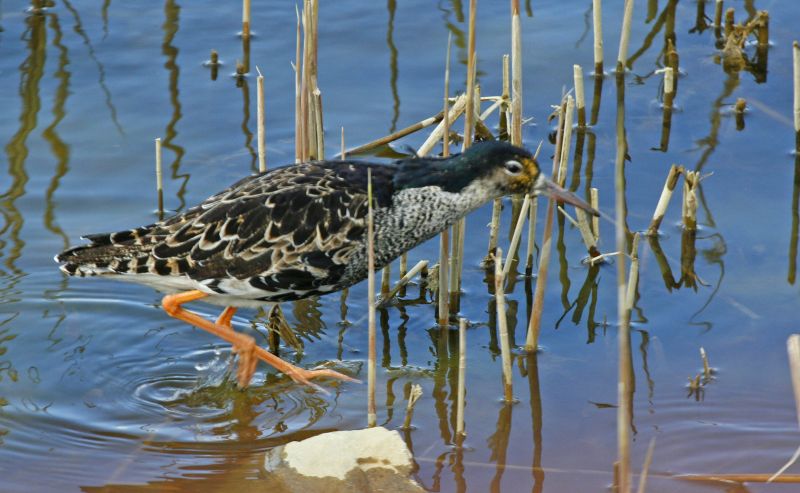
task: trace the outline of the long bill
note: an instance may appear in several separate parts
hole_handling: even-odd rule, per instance
[[[573,205],[595,216],[601,216],[600,212],[595,209],[589,204],[570,191],[563,188],[554,182],[542,175],[541,174],[536,183],[534,193],[543,194],[558,201]]]

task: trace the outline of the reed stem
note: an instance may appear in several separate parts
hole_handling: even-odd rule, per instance
[[[594,209],[599,211],[599,189],[592,187],[590,190],[590,204]],[[600,233],[600,225],[598,216],[592,216],[592,229],[595,239],[595,241],[599,243]]]
[[[466,355],[466,332],[467,320],[464,318],[459,318],[459,362],[458,373],[457,396],[456,423],[456,434],[461,437],[465,437],[464,418],[465,391]]]
[[[507,277],[513,260],[514,255],[518,248],[518,246],[525,223],[529,213],[530,204],[531,200],[531,196],[526,194],[524,198],[512,236],[503,269],[503,278]]]
[[[163,190],[162,158],[162,142],[161,138],[155,138],[155,151],[156,163],[155,162],[156,171],[157,204],[158,208],[159,218],[163,216],[164,209]]]
[[[382,307],[387,305],[398,293],[403,288],[418,274],[428,266],[428,260],[421,260],[412,269],[405,274],[384,297],[383,293],[377,307]]]
[[[632,18],[634,0],[625,0],[625,4],[619,49],[617,63],[617,73],[624,73],[626,65]]]
[[[413,416],[415,406],[418,400],[422,395],[422,387],[418,384],[413,384],[409,394],[409,398],[407,403],[405,416],[404,421],[402,427],[403,430],[407,430],[411,429],[411,423]]]
[[[259,172],[263,173],[266,171],[265,148],[265,112],[264,89],[264,77],[261,73],[258,67],[256,69],[258,74],[257,79],[257,122],[258,144],[258,152]]]
[[[504,401],[508,403],[513,402],[511,362],[510,345],[507,324],[507,318],[504,289],[505,279],[503,275],[502,248],[497,248],[495,256],[495,276],[494,280],[495,288],[497,323],[501,348],[502,365],[503,377]]]
[[[666,212],[670,200],[677,183],[679,177],[684,171],[684,167],[673,164],[670,169],[655,210],[649,227],[645,234],[649,236],[654,236],[658,234],[658,230]]]
[[[512,66],[511,70],[512,74],[511,92],[512,108],[511,143],[517,146],[522,146],[522,110],[523,106],[522,91],[522,43],[519,7],[519,0],[511,0],[512,22],[511,28],[512,44],[512,56],[511,60]]]
[[[372,184],[371,169],[368,168],[367,172],[368,176],[368,213],[367,217],[368,251],[368,427],[374,427],[377,423],[375,394],[376,382],[376,321],[375,298],[375,262],[374,239],[374,224],[372,200]]]
[[[602,11],[601,0],[593,0],[593,23],[594,45],[594,58],[595,66],[594,73],[596,77],[603,77],[604,69],[603,50],[602,27]]]
[[[251,33],[250,28],[251,0],[243,0],[242,27],[242,36],[245,38],[249,38]]]
[[[794,98],[794,128],[796,133],[800,133],[800,43],[797,41],[793,41],[793,76]]]
[[[575,91],[578,122],[579,128],[586,128],[586,116],[585,99],[584,86],[583,71],[580,65],[575,64],[573,67],[573,74]]]
[[[535,236],[538,208],[538,197],[531,196],[531,204],[529,210],[527,248],[525,273],[528,277],[532,274],[534,263]]]

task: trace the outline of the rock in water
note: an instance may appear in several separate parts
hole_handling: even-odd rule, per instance
[[[267,473],[267,491],[299,493],[365,493],[382,492],[405,493],[424,493],[423,489],[409,476],[414,469],[413,457],[398,432],[381,427],[360,430],[331,432],[277,447],[267,452],[264,466]]]

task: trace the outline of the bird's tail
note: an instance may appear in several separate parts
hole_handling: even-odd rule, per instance
[[[140,228],[112,233],[107,233],[88,235],[82,238],[90,241],[88,245],[77,246],[62,252],[55,256],[55,260],[59,265],[60,270],[68,275],[82,277],[115,274],[148,272],[148,262],[153,244],[158,240],[154,237],[148,234],[152,231],[150,225]]]

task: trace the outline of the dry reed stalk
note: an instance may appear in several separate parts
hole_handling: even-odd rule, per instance
[[[592,187],[590,190],[590,204],[594,209],[599,211],[599,189]],[[596,242],[599,242],[600,232],[599,220],[599,216],[592,216],[592,229]]]
[[[368,213],[367,217],[368,251],[368,426],[372,427],[376,425],[377,421],[375,396],[376,380],[376,326],[375,293],[375,273],[374,226],[372,200],[372,190],[371,169],[368,169]]]
[[[701,474],[681,475],[673,476],[673,478],[688,481],[702,482],[733,483],[764,483],[768,482],[783,483],[800,483],[800,474],[788,475],[784,475],[772,479],[770,474],[757,473],[752,474],[708,474],[710,475]]]
[[[573,74],[575,91],[578,122],[578,126],[582,128],[586,127],[586,120],[585,97],[584,88],[583,71],[580,65],[575,64],[573,67]]]
[[[447,228],[440,234],[440,256],[438,276],[438,322],[440,326],[444,326],[448,324],[449,320],[449,293],[448,289],[449,259],[449,228]],[[443,149],[442,153],[444,157],[449,156],[450,143],[449,138],[451,115],[452,110],[449,109],[449,92],[450,62],[452,35],[451,32],[448,36],[448,42],[446,54],[444,85],[443,120],[440,124],[442,128],[442,141]],[[460,100],[465,108],[466,102],[466,98],[461,95],[454,103],[454,109]]]
[[[258,145],[258,152],[259,172],[263,173],[266,171],[265,148],[265,113],[264,90],[264,77],[261,73],[258,67],[256,69],[258,74],[257,79],[257,123]]]
[[[345,131],[343,125],[341,128],[340,149],[340,157],[341,161],[346,159],[345,136]]]
[[[496,300],[497,322],[501,348],[504,396],[504,401],[509,403],[513,401],[510,343],[508,334],[506,309],[504,289],[505,279],[503,274],[502,255],[502,250],[498,248],[495,255],[494,283]]]
[[[458,312],[461,286],[461,274],[463,266],[463,258],[465,231],[466,223],[464,218],[461,218],[453,225],[452,232],[450,263],[450,286],[449,290],[450,300],[450,309]]]
[[[474,113],[476,59],[475,34],[477,4],[477,0],[470,0],[469,5],[468,46],[467,82],[466,80],[467,94],[465,120],[463,149],[469,148],[472,143],[475,120]]]
[[[716,0],[715,6],[715,10],[714,23],[715,27],[719,28],[722,26],[723,12],[723,0]]]
[[[525,272],[528,277],[532,274],[534,262],[535,238],[535,234],[538,209],[538,197],[533,196],[531,199],[531,205],[529,209],[529,215],[528,222],[529,228],[528,233],[527,244],[526,265]]]
[[[164,209],[163,188],[162,159],[162,142],[161,138],[155,138],[155,153],[156,161],[155,159],[156,177],[157,201],[159,217],[163,216]]]
[[[642,472],[639,478],[639,485],[637,491],[639,493],[646,493],[646,485],[650,467],[652,463],[652,461],[656,440],[654,436],[650,442],[648,447],[643,465]]]
[[[592,232],[589,220],[588,214],[576,206],[575,210],[577,218],[577,226],[584,242],[587,248],[587,252],[591,258],[599,257],[601,254],[597,246],[597,240]],[[565,216],[569,217],[563,209],[562,210]]]
[[[390,291],[391,271],[391,263],[388,263],[382,270],[381,293],[381,297],[387,297]]]
[[[790,372],[796,407],[797,411],[798,423],[800,426],[800,335],[794,334],[787,339],[787,348],[790,364]]]
[[[422,120],[390,134],[375,140],[349,150],[348,153],[353,154],[359,154],[384,145],[416,132],[437,123],[441,122],[443,118],[444,112],[440,112],[435,115]]]
[[[617,73],[624,73],[627,60],[627,56],[632,18],[634,0],[625,0],[624,14],[617,62]]]
[[[726,9],[725,16],[725,20],[724,31],[726,40],[730,36],[733,31],[735,22],[735,11],[733,7]]]
[[[385,296],[382,293],[382,298],[378,303],[378,307],[382,307],[387,305],[414,277],[427,267],[429,261],[423,260],[417,263],[412,269],[405,274]]]
[[[793,41],[793,70],[794,104],[794,128],[796,133],[800,133],[800,43],[797,41]]]
[[[674,98],[675,94],[674,85],[674,69],[671,67],[666,67],[663,69],[664,77],[664,88],[663,101],[664,111],[671,110],[673,106]]]
[[[411,423],[415,406],[418,400],[422,395],[422,387],[418,384],[413,384],[409,394],[409,398],[407,403],[405,416],[403,424],[401,429],[406,430],[411,429]]]
[[[684,171],[684,187],[682,215],[684,228],[687,230],[692,231],[697,229],[697,199],[696,190],[699,184],[699,172],[695,171]]]
[[[595,64],[594,73],[596,77],[602,77],[604,72],[603,50],[602,27],[602,13],[601,0],[593,0],[593,23],[594,45],[594,60]]]
[[[321,90],[317,87],[313,90],[313,103],[315,124],[316,144],[316,151],[315,155],[318,160],[325,160],[324,146],[323,113]]]
[[[304,137],[303,135],[301,105],[302,99],[301,95],[302,85],[301,78],[302,80],[301,37],[301,19],[299,11],[296,5],[296,15],[297,19],[296,28],[296,56],[295,61],[292,65],[295,75],[295,161],[299,163],[303,161],[303,147]]]
[[[534,352],[538,349],[538,342],[541,326],[541,320],[543,311],[545,288],[549,266],[549,262],[552,246],[552,235],[555,201],[549,198],[542,238],[542,243],[540,251],[540,259],[538,273],[530,319],[526,336],[525,351]],[[559,162],[564,132],[564,121],[565,105],[562,99],[559,114],[555,150],[553,160],[552,178],[556,178],[557,167]]]
[[[499,126],[500,129],[499,134],[500,138],[506,140],[510,139],[509,131],[510,125],[510,58],[509,54],[504,54],[502,57],[502,90],[501,99],[505,102],[501,107]],[[494,250],[490,250],[488,254],[493,254]]]
[[[447,325],[449,321],[449,285],[448,281],[449,277],[449,230],[445,229],[440,236],[440,244],[438,276],[438,323],[441,327]]]
[[[408,272],[408,256],[407,252],[403,252],[405,253],[401,254],[399,265],[399,270],[398,274],[402,279]]]
[[[564,132],[562,144],[557,182],[562,187],[565,185],[567,173],[567,169],[570,153],[572,129],[572,124],[574,116],[574,111],[575,103],[573,97],[568,95],[567,98],[566,110],[564,122]]]
[[[630,457],[630,422],[631,418],[629,405],[632,393],[630,374],[631,361],[630,330],[627,307],[626,264],[624,255],[620,255],[617,260],[617,313],[619,322],[618,347],[618,366],[619,370],[618,381],[617,432],[618,456],[618,476],[617,489],[618,493],[631,493]],[[615,244],[617,252],[626,252],[625,183],[624,169],[627,150],[625,131],[624,79],[623,75],[624,65],[618,67],[617,84],[616,134],[615,181]],[[626,0],[626,7],[633,2]]]
[[[309,160],[310,156],[310,139],[309,116],[310,112],[308,98],[309,94],[310,58],[310,32],[309,10],[310,0],[303,0],[303,9],[301,14],[303,34],[302,55],[300,90],[300,122],[302,139],[302,156],[301,161],[305,162]]]
[[[680,175],[685,171],[683,167],[673,164],[670,169],[655,210],[649,227],[645,234],[649,236],[654,236],[658,234],[658,230],[666,212],[670,200]]]
[[[243,0],[242,23],[242,36],[245,38],[249,38],[251,33],[250,30],[251,4],[251,0]]]
[[[523,106],[522,83],[522,44],[519,5],[519,0],[511,0],[511,25],[512,47],[511,69],[512,77],[511,90],[512,106],[511,144],[518,146],[522,146],[522,110]]]
[[[445,124],[444,118],[431,133],[428,137],[418,149],[417,151],[417,155],[422,156],[427,155],[443,137]],[[464,111],[466,107],[466,95],[464,94],[458,96],[458,97],[448,113],[447,119],[449,128],[449,123],[455,121]]]
[[[465,436],[464,425],[465,384],[466,362],[466,332],[467,320],[464,318],[459,318],[459,362],[458,373],[457,396],[456,421],[456,434],[461,437]]]
[[[711,376],[712,376],[707,354],[704,348],[700,346],[700,352],[701,358],[703,365],[703,374],[705,380],[710,380]]]
[[[507,277],[514,257],[517,250],[518,246],[525,223],[528,216],[531,200],[531,195],[525,195],[512,236],[509,246],[503,270],[503,278]]]

